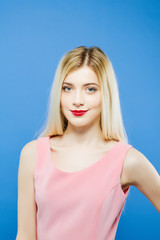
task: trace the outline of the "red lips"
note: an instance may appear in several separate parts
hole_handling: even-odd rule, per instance
[[[79,116],[84,114],[89,110],[71,110],[72,114],[77,115],[75,116]]]
[[[85,112],[89,110],[71,110],[71,112],[76,112],[80,113],[81,112]]]

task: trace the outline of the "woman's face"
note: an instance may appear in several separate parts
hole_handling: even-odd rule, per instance
[[[99,124],[100,115],[101,111],[101,94],[100,87],[97,76],[93,70],[86,66],[78,69],[74,71],[67,75],[67,76],[63,82],[61,94],[61,109],[65,117],[68,121],[68,124],[79,127],[93,124],[96,120]],[[86,110],[88,111],[84,114],[79,116],[75,115],[70,111],[72,110]]]

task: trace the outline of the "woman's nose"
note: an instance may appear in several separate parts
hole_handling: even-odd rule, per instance
[[[77,104],[75,105],[84,104],[84,97],[82,91],[75,91],[75,93],[73,99],[73,103]]]

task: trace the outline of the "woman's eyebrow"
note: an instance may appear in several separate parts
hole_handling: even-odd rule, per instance
[[[93,85],[100,86],[98,84],[94,83],[87,83],[82,86]],[[63,84],[67,84],[73,86],[74,84],[68,82],[64,82]]]

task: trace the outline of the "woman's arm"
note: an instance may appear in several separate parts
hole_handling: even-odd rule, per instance
[[[18,174],[18,230],[16,240],[36,240],[36,205],[34,197],[34,183],[33,178],[34,168],[36,156],[36,151],[37,141],[35,140],[26,144],[23,148],[20,155],[19,167]]]
[[[140,152],[134,148],[130,148],[126,155],[125,164],[125,173],[127,177],[127,181],[129,185],[133,185],[137,187],[150,201],[158,211],[160,214],[160,176],[156,170],[146,157]]]

